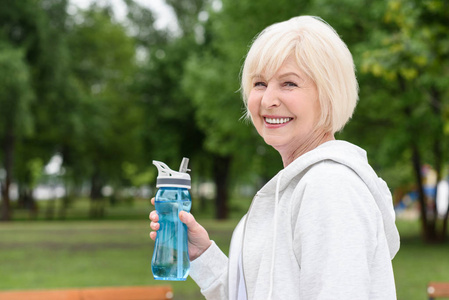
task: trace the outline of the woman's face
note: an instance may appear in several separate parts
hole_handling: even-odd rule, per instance
[[[300,148],[305,144],[315,128],[320,116],[320,107],[318,99],[318,92],[315,83],[300,70],[293,56],[290,56],[275,74],[272,78],[265,78],[264,74],[260,74],[252,80],[252,87],[248,99],[248,108],[250,112],[253,123],[258,132],[264,139],[266,143],[272,146],[280,152],[293,152]]]

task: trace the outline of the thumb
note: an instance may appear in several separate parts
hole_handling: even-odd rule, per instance
[[[195,219],[193,215],[185,211],[181,211],[179,214],[179,217],[182,223],[183,222],[187,226],[189,230],[193,230],[198,224]]]

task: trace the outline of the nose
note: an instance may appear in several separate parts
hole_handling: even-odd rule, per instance
[[[279,98],[279,93],[278,95],[277,90],[272,84],[267,86],[262,97],[261,105],[266,109],[275,108],[280,106],[281,102]]]

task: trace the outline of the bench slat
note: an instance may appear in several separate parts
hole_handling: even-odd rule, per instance
[[[81,291],[83,300],[147,300],[153,300],[172,299],[173,294],[170,287],[164,287],[131,287],[109,288],[94,288],[84,289]]]
[[[78,300],[82,299],[80,290],[69,290],[41,290],[31,291],[33,290],[27,291],[16,291],[0,292],[0,300],[25,300],[23,299],[32,300]]]
[[[449,282],[430,282],[428,285],[427,290],[428,296],[432,298],[445,297],[449,297]]]
[[[128,287],[112,287],[90,288],[58,290],[39,290],[17,291],[0,291],[0,300],[81,300],[168,300],[173,298],[172,288],[169,286],[138,286],[134,287],[130,286]]]

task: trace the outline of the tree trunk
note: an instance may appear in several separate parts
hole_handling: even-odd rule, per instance
[[[214,177],[216,188],[216,214],[215,212],[216,219],[222,220],[228,218],[228,190],[229,174],[231,162],[231,157],[229,156],[222,157],[218,156],[214,156]]]
[[[66,194],[61,200],[61,206],[59,207],[58,214],[58,218],[62,220],[65,220],[66,218],[67,209],[69,205],[70,200],[68,196]]]
[[[92,218],[102,218],[104,215],[104,201],[102,201],[102,192],[101,190],[103,186],[100,174],[98,171],[95,171],[91,179],[90,202],[90,211],[89,216]]]
[[[441,238],[442,241],[446,241],[447,237],[447,228],[448,224],[449,210],[449,205],[448,207],[443,220],[443,225],[442,229]]]
[[[12,179],[13,158],[15,142],[15,139],[12,128],[9,128],[6,133],[3,142],[4,162],[3,160],[6,175],[4,183],[1,184],[2,203],[0,220],[5,221],[10,221],[12,216],[10,201],[9,192]]]
[[[434,199],[433,214],[434,215],[433,230],[435,232],[435,236],[440,240],[444,240],[445,237],[443,236],[444,230],[441,231],[440,236],[438,236],[437,229],[436,225],[438,221],[437,192],[438,184],[441,180],[442,176],[441,176],[443,164],[443,151],[442,142],[440,142],[444,139],[443,126],[443,118],[441,101],[441,97],[440,93],[436,87],[432,86],[430,89],[430,103],[432,111],[438,123],[436,130],[436,134],[433,135],[434,141],[433,149],[435,161],[435,165],[434,167],[437,173],[436,184]]]
[[[421,158],[418,145],[414,139],[412,139],[410,145],[412,152],[412,164],[415,175],[415,178],[418,191],[418,199],[420,206],[420,217],[422,229],[422,234],[425,240],[428,235],[427,208],[427,203],[426,198],[424,193],[423,182],[423,178],[421,169],[422,165]],[[406,92],[405,81],[401,76],[398,79],[400,90]],[[411,118],[412,107],[405,107],[404,112],[407,118]]]
[[[418,145],[415,139],[413,137],[410,144],[412,152],[412,163],[415,174],[416,183],[417,183],[420,207],[420,213],[423,238],[428,242],[434,242],[438,240],[438,235],[436,231],[436,223],[437,219],[436,212],[436,205],[432,209],[432,214],[430,217],[427,205],[429,201],[424,192],[422,172],[421,171],[422,165],[421,156]],[[437,177],[441,177],[441,143],[437,140],[441,136],[437,136],[433,146],[433,153],[435,160],[435,166],[437,173]],[[437,118],[441,118],[440,108],[438,101],[436,101],[432,94],[431,100],[432,110],[434,114],[438,115]],[[400,75],[398,78],[399,87],[401,91],[406,92],[406,82]],[[412,113],[412,107],[406,107],[404,112],[407,117],[411,119]],[[436,192],[435,195],[431,196],[431,199],[436,203]],[[412,132],[413,128],[409,128],[410,132]]]
[[[426,197],[424,192],[423,183],[423,178],[421,170],[421,159],[418,147],[414,142],[412,145],[412,162],[413,168],[415,175],[415,179],[417,184],[418,194],[418,198],[420,206],[420,211],[422,230],[423,235],[425,239],[427,239],[428,233],[428,228],[427,223],[428,225],[427,212],[427,204]]]
[[[37,217],[37,205],[33,196],[33,189],[29,187],[29,186],[23,183],[19,183],[19,196],[18,207],[28,210],[30,219],[36,219]]]
[[[56,203],[56,199],[50,199],[46,201],[45,218],[48,220],[53,220],[55,217],[55,211]]]
[[[9,198],[9,186],[7,182],[1,184],[1,190],[2,198],[1,207],[1,211],[0,220],[3,221],[9,221],[11,218]]]

